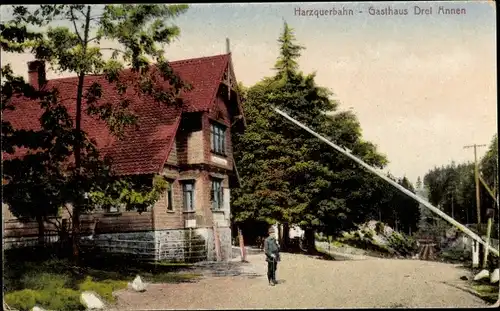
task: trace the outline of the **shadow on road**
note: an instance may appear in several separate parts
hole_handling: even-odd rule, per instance
[[[353,260],[347,256],[343,256],[339,254],[334,255],[325,251],[317,250],[311,252],[307,252],[302,250],[299,248],[292,248],[282,251],[283,253],[296,254],[305,255],[311,258],[330,261],[338,261]]]

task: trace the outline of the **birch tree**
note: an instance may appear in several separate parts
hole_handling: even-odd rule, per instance
[[[112,175],[108,161],[100,156],[94,142],[82,129],[81,121],[83,113],[106,122],[110,132],[122,139],[125,127],[135,124],[137,118],[129,108],[129,101],[126,94],[134,93],[151,96],[158,104],[171,105],[178,104],[177,98],[181,90],[191,88],[174,74],[165,56],[164,47],[180,34],[179,28],[168,22],[187,11],[187,5],[141,5],[127,4],[98,6],[77,4],[59,5],[13,6],[13,18],[2,23],[2,46],[14,52],[31,52],[36,59],[48,63],[53,71],[74,73],[78,78],[75,93],[69,98],[61,98],[57,89],[39,91],[35,97],[45,114],[40,120],[42,129],[36,134],[43,135],[51,134],[58,139],[47,139],[39,156],[44,155],[59,166],[56,170],[62,170],[64,187],[58,187],[57,196],[72,203],[72,225],[73,255],[76,260],[79,256],[80,216],[85,209],[95,205],[113,205],[125,202],[128,207],[143,209],[155,201],[166,186],[166,182],[156,176],[153,181],[130,177],[118,178]],[[93,82],[89,87],[85,86],[86,76],[100,74],[113,86],[117,100],[111,103],[102,100],[105,91],[99,82]],[[12,172],[9,182],[13,188],[20,179]],[[14,140],[13,146],[27,146],[27,139]],[[74,102],[76,114],[70,117],[66,108]],[[15,161],[3,164],[15,172]],[[90,193],[91,205],[85,203],[85,193]],[[132,75],[122,75],[123,68],[130,68]],[[22,38],[16,38],[16,33],[31,34]],[[5,91],[12,81],[2,86],[2,97]],[[105,57],[105,51],[111,51],[111,57]],[[12,132],[11,137],[20,136]],[[17,93],[27,95],[23,90]],[[68,159],[74,159],[68,166]],[[165,88],[165,83],[172,87]],[[28,165],[27,170],[34,170]],[[104,45],[111,42],[111,46]]]

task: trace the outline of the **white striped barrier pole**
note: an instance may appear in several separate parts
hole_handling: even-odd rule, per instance
[[[346,150],[331,142],[322,136],[288,115],[284,112],[278,109],[273,107],[276,112],[316,137],[339,152],[350,158],[368,170],[384,180],[399,190],[428,208],[435,213],[453,225],[479,243],[485,246],[489,251],[499,257],[499,251],[486,243],[476,234],[469,229],[452,218],[425,200],[419,197],[380,172]]]

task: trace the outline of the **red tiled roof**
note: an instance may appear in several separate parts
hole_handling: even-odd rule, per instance
[[[157,173],[161,171],[172,147],[180,120],[182,112],[194,112],[209,111],[212,106],[224,73],[230,60],[230,54],[224,54],[215,56],[175,61],[170,64],[175,73],[179,75],[182,80],[192,86],[191,91],[183,91],[182,96],[183,103],[182,108],[164,105],[144,96],[139,96],[132,90],[127,90],[126,98],[130,100],[130,108],[138,118],[137,122],[138,128],[131,126],[126,129],[122,141],[110,134],[104,122],[82,113],[82,129],[88,133],[91,138],[95,139],[101,153],[111,156],[113,160],[113,168],[116,173],[122,175]],[[39,103],[21,98],[12,98],[16,110],[3,112],[3,118],[11,123],[15,129],[39,130],[39,119],[42,113]],[[47,85],[48,89],[58,88],[60,95],[60,99],[66,106],[70,115],[74,116],[76,112],[75,98],[77,81],[77,77],[48,80]],[[100,102],[118,102],[119,95],[112,90],[113,86],[106,82],[102,76],[87,76],[85,80],[85,87],[89,87],[94,81],[99,81],[103,90]],[[18,149],[14,155],[4,154],[4,159],[23,156],[27,151]]]

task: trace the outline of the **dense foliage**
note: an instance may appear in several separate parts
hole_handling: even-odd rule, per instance
[[[474,170],[474,163],[467,163],[457,164],[453,162],[448,165],[434,168],[427,173],[424,178],[424,184],[430,202],[461,223],[472,224],[477,223],[476,195],[475,189]],[[479,162],[479,169],[480,173],[487,185],[492,191],[497,192],[498,184],[498,136],[495,134],[485,155]],[[481,223],[486,223],[486,209],[496,209],[494,223],[498,223],[498,204],[496,207],[493,199],[486,189],[484,185],[480,184]]]
[[[22,96],[30,98],[39,103],[43,113],[40,119],[40,130],[26,131],[14,128],[6,121],[2,121],[2,152],[14,153],[15,148],[26,147],[29,153],[23,158],[3,161],[4,177],[7,183],[4,189],[4,199],[15,215],[42,220],[43,216],[52,215],[67,202],[73,206],[72,215],[74,256],[78,257],[79,216],[86,209],[124,205],[128,208],[142,210],[153,204],[166,186],[166,182],[161,178],[151,176],[118,178],[112,174],[109,160],[100,156],[94,141],[88,137],[81,127],[82,114],[105,121],[111,133],[122,139],[124,127],[135,124],[136,116],[128,109],[130,92],[150,96],[160,104],[169,105],[178,104],[177,98],[180,90],[189,88],[172,71],[165,57],[163,46],[171,42],[179,33],[178,27],[170,25],[166,22],[188,10],[186,5],[106,5],[102,8],[89,5],[65,5],[13,6],[13,20],[2,21],[0,41],[4,51],[16,53],[30,52],[38,60],[48,63],[55,72],[72,72],[79,78],[73,95],[69,98],[60,98],[58,89],[36,88],[25,83],[22,78],[14,76],[8,65],[2,66],[2,111],[15,108],[16,98]],[[100,74],[114,87],[112,96],[106,96],[100,83],[96,81],[89,86],[84,82],[87,75]],[[101,45],[102,39],[120,43],[120,48],[107,48]],[[68,113],[70,99],[74,101],[74,117]],[[103,56],[103,51],[113,49],[112,57],[108,59]],[[131,75],[123,74],[122,68],[130,67]],[[59,26],[63,20],[69,23],[69,27]],[[173,87],[167,89],[161,86],[166,82]],[[102,98],[114,98],[114,102],[107,102]],[[157,66],[150,66],[153,61]]]

